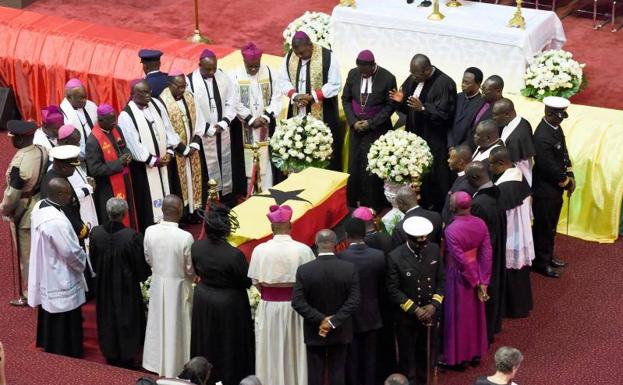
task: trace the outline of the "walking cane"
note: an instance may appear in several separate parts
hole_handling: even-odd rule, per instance
[[[21,262],[19,256],[19,252],[17,248],[18,237],[17,231],[18,231],[14,221],[9,221],[9,228],[11,240],[11,256],[13,272],[12,276],[13,278],[13,287],[18,289],[17,300],[15,300],[15,305],[22,306],[25,304],[23,293],[22,281]],[[15,271],[16,259],[17,261],[17,285],[15,284],[15,280],[16,276]]]
[[[431,385],[431,379],[432,375],[431,370],[431,349],[432,329],[432,325],[433,325],[432,321],[430,321],[424,325],[427,327],[427,385]]]
[[[567,209],[566,228],[566,234],[568,237],[569,233],[569,229],[570,215],[570,206],[572,194],[569,190],[568,193]]]

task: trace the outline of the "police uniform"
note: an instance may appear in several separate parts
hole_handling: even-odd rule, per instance
[[[550,264],[560,268],[564,263],[558,261],[553,264],[554,239],[561,209],[563,202],[563,191],[572,188],[574,176],[572,166],[567,148],[564,133],[560,126],[555,127],[543,119],[534,132],[535,156],[535,165],[533,169],[533,212],[534,216],[533,229],[533,235],[535,250],[535,258],[533,265],[535,269],[550,276],[558,276],[557,272],[551,272]],[[566,117],[565,109],[570,104],[565,98],[549,97],[544,99],[546,106],[561,114],[561,118]]]
[[[419,249],[414,249],[406,243],[393,250],[388,256],[388,272],[387,283],[389,295],[394,306],[394,318],[396,325],[396,335],[398,343],[399,359],[398,366],[401,373],[407,376],[412,384],[426,384],[427,376],[426,370],[427,360],[427,327],[416,317],[416,308],[432,304],[436,310],[432,325],[437,325],[436,318],[442,306],[445,275],[439,246],[434,243],[426,242],[425,246]],[[403,228],[410,237],[426,236],[432,232],[433,228],[432,223],[423,217],[412,217],[404,221]],[[408,228],[413,224],[426,227],[418,229]],[[430,363],[435,361],[434,354]]]
[[[150,87],[153,97],[158,97],[163,90],[167,87],[169,83],[168,74],[161,71],[157,70],[147,73],[145,76],[145,80]],[[141,59],[141,63],[152,62],[160,61],[160,58],[163,54],[160,50],[141,49],[138,54]]]
[[[48,160],[47,151],[41,147],[32,144],[18,150],[12,159],[6,173],[6,181],[7,185],[2,202],[0,204],[0,213],[11,220],[11,232],[20,263],[22,283],[22,290],[26,292],[29,267],[30,243],[30,214],[34,206],[40,198],[39,190],[44,168]],[[38,126],[31,122],[13,120],[6,123],[10,135],[19,136],[33,136]],[[11,302],[20,305],[23,303]]]

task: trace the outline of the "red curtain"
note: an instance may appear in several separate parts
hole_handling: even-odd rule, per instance
[[[208,46],[154,35],[98,25],[9,8],[0,7],[0,84],[14,89],[18,106],[24,119],[41,120],[40,109],[49,104],[60,104],[64,96],[64,84],[70,78],[77,77],[85,83],[89,99],[98,104],[104,102],[110,103],[119,111],[124,107],[129,97],[129,82],[133,79],[143,77],[142,68],[137,53],[140,48],[158,49],[164,52],[161,70],[167,72],[173,67],[188,73],[195,69],[201,52]],[[209,46],[220,58],[232,52],[234,48],[218,46]]]

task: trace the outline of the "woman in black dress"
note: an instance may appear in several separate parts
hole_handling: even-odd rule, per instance
[[[237,385],[246,376],[254,372],[254,333],[250,307],[246,289],[252,285],[251,281],[247,276],[248,265],[244,254],[238,249],[230,245],[226,240],[231,231],[237,226],[237,222],[227,207],[217,203],[210,206],[204,217],[204,223],[207,239],[196,241],[191,250],[194,268],[201,281],[195,288],[193,304],[191,334],[191,357],[203,356],[214,365],[208,384],[213,384],[221,380],[224,385]]]
[[[512,381],[515,377],[518,370],[523,360],[523,355],[518,349],[510,347],[504,346],[497,350],[494,356],[496,373],[491,376],[485,376],[479,377],[473,385],[505,385],[513,383]]]

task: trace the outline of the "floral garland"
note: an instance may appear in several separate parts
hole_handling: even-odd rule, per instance
[[[332,150],[333,138],[329,127],[322,121],[310,115],[304,116],[297,116],[284,120],[280,120],[270,141],[272,152],[272,161],[275,166],[282,171],[287,172],[300,171],[306,168],[311,167],[326,168],[332,155]]]
[[[378,176],[386,182],[398,184],[405,184],[420,180],[425,173],[430,169],[433,159],[430,149],[425,140],[415,134],[402,130],[393,130],[383,135],[372,144],[368,153],[368,163],[367,170]]]
[[[283,32],[284,44],[284,52],[286,53],[290,51],[290,45],[294,34],[298,31],[303,31],[308,34],[312,43],[316,44],[328,49],[331,49],[331,40],[332,34],[330,28],[330,15],[320,12],[312,12],[306,11],[303,15],[291,22]]]
[[[528,67],[524,76],[525,88],[521,90],[522,95],[540,100],[548,96],[557,96],[568,98],[577,93],[585,87],[586,81],[583,75],[583,69],[586,64],[581,64],[571,58],[574,56],[569,52],[561,50],[550,50],[538,53]]]

